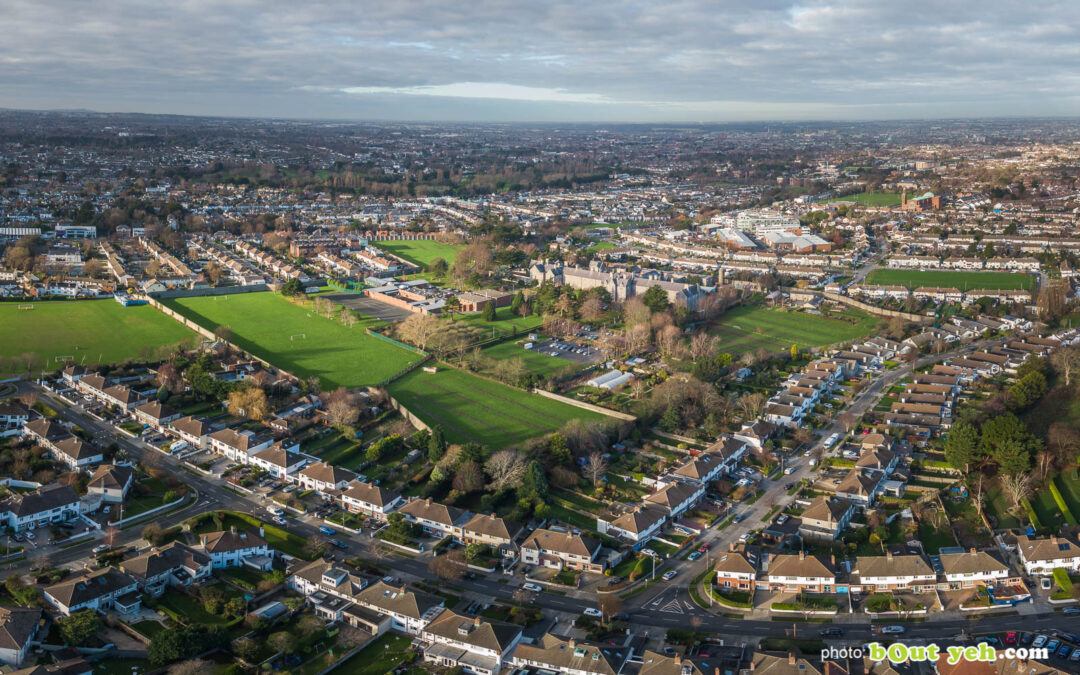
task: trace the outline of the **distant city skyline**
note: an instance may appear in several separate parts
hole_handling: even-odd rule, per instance
[[[1080,113],[1080,4],[1053,1],[1036,7],[997,0],[892,4],[774,0],[585,3],[563,0],[542,3],[334,2],[300,3],[190,0],[172,3],[13,0],[0,23],[0,107],[282,118],[475,122],[683,122],[857,120],[1015,116],[1074,116]]]

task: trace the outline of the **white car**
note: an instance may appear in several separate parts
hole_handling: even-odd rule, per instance
[[[281,516],[276,516],[273,518],[273,522],[280,525],[287,525],[287,523],[286,519]]]
[[[102,544],[94,547],[91,551],[95,554],[98,554],[106,552],[110,550],[110,546],[106,544]]]
[[[525,590],[533,592],[540,592],[543,590],[539,585],[531,583],[526,583],[521,586]]]
[[[1031,646],[1037,648],[1042,648],[1046,643],[1048,639],[1046,635],[1039,635],[1034,638]]]
[[[663,580],[668,581],[672,579],[678,574],[677,570],[670,570],[662,575]]]
[[[743,543],[747,542],[750,538],[750,535],[747,533],[745,533],[739,536],[739,542]]]
[[[599,609],[593,608],[586,608],[583,612],[584,615],[592,617],[602,617],[602,613]]]
[[[36,535],[31,531],[27,530],[29,531],[24,532],[27,539],[32,541],[36,539]]]
[[[881,630],[882,634],[902,634],[905,630],[903,626],[897,625],[892,625],[888,626],[884,626]]]

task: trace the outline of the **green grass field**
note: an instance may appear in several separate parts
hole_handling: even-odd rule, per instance
[[[900,206],[902,194],[892,193],[868,193],[864,192],[836,198],[836,201],[851,201],[861,206],[876,207],[885,207]]]
[[[227,296],[216,296],[168,300],[165,304],[210,330],[222,325],[230,326],[238,346],[300,377],[318,376],[324,389],[375,385],[419,359],[419,355],[366,334],[365,327],[377,324],[374,319],[362,320],[349,329],[337,321],[324,318],[273,293],[249,293]]]
[[[868,275],[865,283],[876,285],[900,285],[912,289],[920,287],[953,287],[965,291],[974,289],[1013,290],[1018,289],[1031,290],[1035,282],[1035,275],[1009,272],[922,271],[918,270],[885,269],[876,269]]]
[[[458,251],[463,250],[463,246],[454,245],[432,240],[401,240],[374,242],[375,246],[400,257],[414,264],[425,267],[429,265],[434,259],[442,257],[448,264],[453,264]]]
[[[435,375],[419,369],[388,385],[390,394],[429,425],[440,424],[451,442],[475,441],[496,448],[517,444],[524,440],[555,431],[571,419],[603,419],[603,415],[498,383],[440,364]]]
[[[184,341],[195,341],[199,337],[179,323],[148,306],[124,307],[111,299],[62,302],[33,302],[34,310],[20,310],[17,303],[0,303],[0,357],[17,357],[26,353],[35,353],[33,369],[59,366],[56,356],[67,356],[87,365],[119,362],[129,358],[139,358],[149,346],[152,350]],[[26,362],[15,365],[8,363],[0,364],[0,372],[26,370]]]
[[[793,343],[804,349],[857,339],[869,335],[880,320],[870,315],[853,309],[846,310],[836,318],[759,306],[743,306],[732,309],[719,318],[709,332],[721,338],[720,350],[734,355],[763,348],[769,351],[788,351]]]

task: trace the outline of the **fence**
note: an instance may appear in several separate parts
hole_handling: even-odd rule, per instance
[[[633,421],[637,419],[634,415],[615,411],[599,406],[563,396],[544,390],[536,388],[532,392],[550,399],[556,400],[569,405],[599,413],[617,419],[627,421]]]
[[[367,334],[415,353],[427,356],[431,355],[429,353],[416,347],[412,346],[389,337],[371,329],[372,328],[364,328]]]

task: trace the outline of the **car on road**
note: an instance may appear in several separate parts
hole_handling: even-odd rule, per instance
[[[599,609],[593,608],[586,608],[583,612],[584,616],[597,617],[602,617],[602,613]]]
[[[703,556],[703,553],[699,551],[694,551],[688,556],[688,560],[693,561],[697,560]]]
[[[1073,615],[1080,614],[1080,607],[1067,607],[1062,610],[1062,614],[1067,615]]]
[[[897,625],[890,625],[888,626],[883,626],[881,630],[881,634],[900,634],[904,633],[905,629],[903,626]]]
[[[843,631],[841,628],[834,626],[819,630],[819,636],[826,637],[830,636],[835,637],[843,635]]]
[[[746,514],[739,514],[734,517],[732,522],[735,524],[741,523],[746,518]]]
[[[325,534],[330,535],[335,535],[338,533],[332,528],[324,525],[318,527],[319,531]]]
[[[100,554],[109,551],[111,547],[106,544],[102,544],[94,547],[91,551],[95,554]]]
[[[677,570],[669,570],[662,575],[662,577],[665,581],[669,581],[679,574]]]
[[[1040,586],[1042,590],[1050,590],[1052,587],[1051,579],[1047,577],[1043,577],[1040,581]]]
[[[332,540],[332,545],[339,549],[343,550],[347,550],[348,546],[345,542],[339,539]]]
[[[543,589],[538,585],[533,583],[524,583],[521,588],[528,591],[535,592],[542,592]]]
[[[794,488],[795,487],[795,483],[791,482],[787,483],[783,486],[784,491],[785,490],[790,490]]]
[[[704,552],[710,549],[711,544],[707,542],[704,542],[706,543],[702,543],[698,548],[698,551],[703,552]]]
[[[277,524],[282,525],[287,525],[287,522],[285,518],[279,515],[278,516],[274,516],[272,520]]]
[[[282,508],[270,506],[271,507],[267,507],[268,512],[275,515],[280,516],[284,515],[284,511]]]

